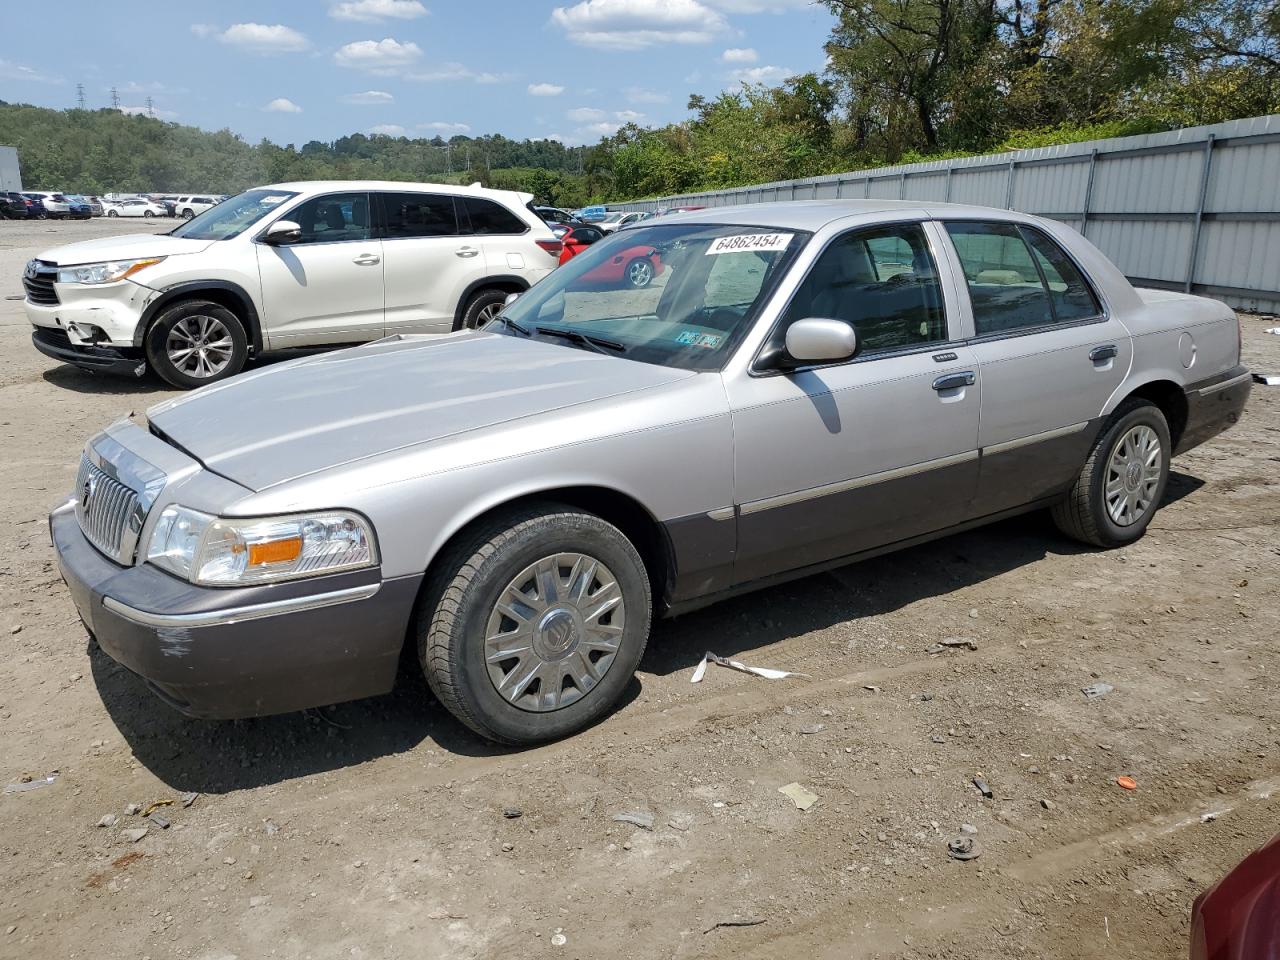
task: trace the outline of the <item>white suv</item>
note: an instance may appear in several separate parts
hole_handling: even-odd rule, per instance
[[[189,196],[185,195],[175,198],[175,215],[187,219],[204,212],[216,205],[220,201],[219,197],[208,195],[201,195]]]
[[[366,181],[285,183],[254,189],[222,202],[162,235],[139,234],[86,241],[48,250],[27,264],[24,276],[26,314],[34,326],[33,343],[44,355],[88,369],[144,375],[148,366],[175,387],[197,387],[239,373],[250,354],[270,349],[366,342],[392,334],[438,333],[481,325],[496,315],[508,295],[524,291],[556,267],[562,244],[528,205],[531,195],[476,187]]]

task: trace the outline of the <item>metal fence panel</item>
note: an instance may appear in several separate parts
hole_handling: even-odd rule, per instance
[[[1053,217],[1083,232],[1133,280],[1205,293],[1243,308],[1280,312],[1280,114],[1161,133],[1039,148],[1009,153],[935,161],[612,205],[621,209],[655,211],[679,204],[717,206],[799,199],[856,199],[945,201],[1015,209]]]

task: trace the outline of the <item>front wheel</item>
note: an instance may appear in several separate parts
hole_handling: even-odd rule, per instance
[[[1052,509],[1053,520],[1063,533],[1090,545],[1111,548],[1134,542],[1142,536],[1159,506],[1168,480],[1172,448],[1168,423],[1162,411],[1151,402],[1140,398],[1130,398],[1118,407],[1097,439],[1068,497]]]
[[[156,215],[152,211],[146,210],[143,214],[145,218],[152,218]]]
[[[489,289],[478,292],[469,300],[463,312],[459,325],[456,329],[477,329],[484,326],[501,312],[508,295],[505,291]]]
[[[145,340],[146,353],[149,364],[158,375],[173,386],[184,389],[191,389],[219,381],[240,372],[248,357],[247,336],[243,324],[233,312],[219,304],[207,301],[189,300],[166,309],[148,330]]]
[[[181,213],[182,218],[188,220],[194,218],[194,211],[190,208],[183,210],[182,215]]]
[[[487,739],[508,744],[534,744],[570,735],[599,720],[613,707],[632,678],[648,640],[652,604],[649,579],[640,555],[621,531],[598,516],[548,502],[502,512],[464,535],[441,559],[420,604],[415,623],[420,661],[431,690],[460,721]]]
[[[653,263],[648,259],[643,257],[631,261],[626,267],[625,274],[628,286],[637,289],[647,287],[652,281],[655,273]]]
[[[109,218],[117,218],[119,215],[116,210],[109,210],[106,215]]]

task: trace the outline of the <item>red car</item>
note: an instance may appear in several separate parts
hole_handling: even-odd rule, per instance
[[[1197,898],[1192,909],[1191,960],[1275,960],[1280,957],[1280,835],[1266,845],[1248,856],[1224,877]]]
[[[581,280],[587,284],[624,285],[639,289],[647,286],[662,273],[663,267],[658,251],[650,245],[636,245],[623,248],[600,265],[582,276]],[[591,245],[607,236],[596,227],[588,224],[562,225],[558,224],[551,227],[564,244],[558,263],[564,264]]]

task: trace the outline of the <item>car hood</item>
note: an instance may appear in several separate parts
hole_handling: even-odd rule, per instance
[[[216,472],[254,491],[352,462],[580,404],[628,394],[697,375],[692,372],[602,355],[567,346],[486,333],[467,332],[450,335],[398,338],[265,368],[157,405],[147,412],[150,423],[172,442]]]
[[[94,239],[56,247],[41,253],[38,259],[60,265],[80,264],[114,260],[123,260],[165,256],[200,252],[216,241],[181,238],[164,235],[138,234]]]

